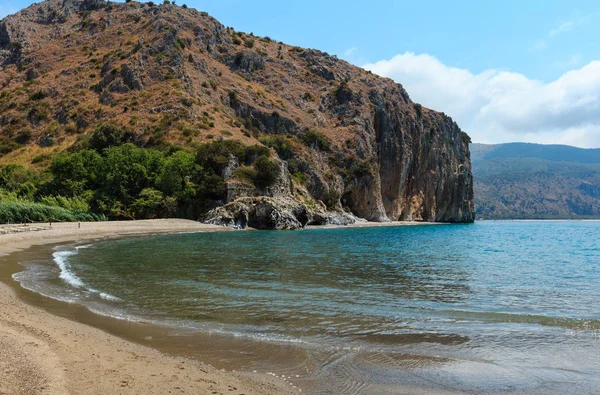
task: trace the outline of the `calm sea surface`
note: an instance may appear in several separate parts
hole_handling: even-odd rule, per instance
[[[165,235],[98,242],[90,245],[59,247],[51,259],[22,262],[24,271],[13,276],[23,287],[56,299],[83,304],[94,312],[123,319],[150,322],[178,329],[171,334],[212,333],[244,339],[247,343],[292,345],[311,357],[313,362],[286,374],[301,388],[304,381],[310,392],[337,393],[395,393],[401,384],[445,390],[544,392],[600,393],[600,222],[525,221],[521,222],[479,222],[473,225],[414,226],[352,229],[314,229],[294,232],[262,231]]]

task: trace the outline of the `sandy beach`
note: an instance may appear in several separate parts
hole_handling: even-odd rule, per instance
[[[128,341],[93,327],[58,316],[23,301],[9,285],[0,282],[0,394],[214,394],[273,394],[300,393],[299,389],[291,387],[289,383],[269,375],[257,373],[225,372],[193,360],[166,355],[154,349]],[[66,223],[0,226],[0,265],[12,253],[36,246],[89,241],[138,235],[166,233],[231,231],[231,229],[187,220],[168,219],[160,220],[99,222],[93,223]],[[382,223],[361,222],[347,227],[421,225],[417,222],[392,222]],[[327,226],[322,228],[336,228],[339,226]]]
[[[264,374],[225,372],[199,362],[165,355],[153,349],[129,342],[95,328],[56,316],[22,301],[9,286],[0,283],[0,394],[255,394],[273,394],[300,393],[284,381]],[[111,237],[159,233],[224,231],[228,229],[184,220],[151,220],[147,221],[82,223],[80,229],[76,223],[53,224],[51,229],[5,234],[0,234],[0,265],[7,254],[36,245],[83,241]]]

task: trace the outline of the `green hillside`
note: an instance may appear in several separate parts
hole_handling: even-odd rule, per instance
[[[481,219],[524,218],[600,218],[600,149],[584,149],[561,145],[547,145],[519,143],[496,145],[473,144],[470,146],[472,158],[477,215]]]

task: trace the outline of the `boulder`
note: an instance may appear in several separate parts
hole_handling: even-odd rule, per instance
[[[327,223],[327,214],[319,207],[310,209],[306,204],[292,198],[276,198],[264,197],[250,197],[240,198],[230,203],[212,210],[206,215],[203,222],[218,225],[243,229],[247,227],[264,230],[268,229],[291,230],[301,229],[310,224],[318,224],[323,225]]]

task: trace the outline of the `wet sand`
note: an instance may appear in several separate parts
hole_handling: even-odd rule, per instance
[[[57,316],[21,300],[8,285],[0,284],[0,394],[234,394],[275,394],[300,393],[282,380],[263,374],[224,372],[209,365],[183,358],[166,355],[152,348],[133,343],[90,326]],[[4,264],[6,255],[32,246],[155,233],[225,231],[225,228],[181,220],[152,220],[125,222],[83,223],[80,229],[76,223],[53,224],[51,229],[0,235],[0,263]]]

